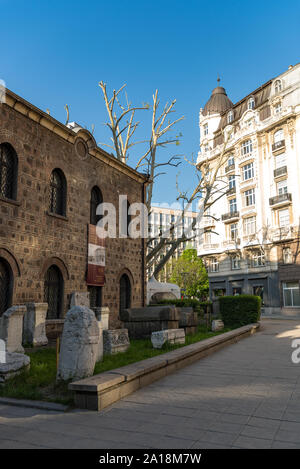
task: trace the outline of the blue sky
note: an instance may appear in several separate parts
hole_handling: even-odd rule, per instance
[[[151,101],[154,90],[158,88],[162,102],[177,98],[175,118],[184,115],[186,119],[177,126],[177,131],[182,133],[181,146],[165,149],[159,158],[166,159],[178,152],[189,156],[197,154],[199,146],[198,116],[200,107],[204,106],[216,84],[217,74],[221,75],[221,85],[225,87],[231,100],[235,102],[271,78],[285,71],[289,65],[300,61],[300,2],[294,0],[280,1],[276,0],[214,1],[191,0],[113,1],[64,1],[0,0],[1,12],[1,35],[2,41],[0,78],[5,80],[7,87],[44,110],[49,108],[52,116],[65,123],[65,103],[70,106],[70,119],[90,128],[94,123],[96,141],[109,143],[109,134],[103,125],[106,120],[106,114],[98,82],[104,80],[110,89],[117,88],[126,83],[129,97],[134,104]],[[176,174],[180,172],[179,179],[181,190],[192,189],[195,179],[192,168],[185,163],[178,168],[173,168],[157,181],[153,201],[170,203],[176,202]],[[144,128],[140,130],[140,136],[148,136],[149,120],[145,117]],[[132,158],[133,164],[140,151],[136,146]]]

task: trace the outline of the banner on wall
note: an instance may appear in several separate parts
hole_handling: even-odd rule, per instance
[[[88,266],[87,281],[87,285],[96,286],[103,286],[105,282],[105,239],[98,236],[96,230],[96,226],[88,224]]]

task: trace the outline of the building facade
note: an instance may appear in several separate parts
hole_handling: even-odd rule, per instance
[[[185,230],[192,225],[194,219],[196,219],[198,213],[193,211],[187,211],[184,215],[183,225],[181,220],[182,216],[182,210],[174,208],[167,208],[153,205],[149,216],[148,225],[148,229],[150,241],[148,248],[148,252],[155,247],[159,242],[161,234],[169,230],[172,225],[176,225],[173,236],[173,238],[182,234],[184,225]],[[157,280],[164,282],[168,282],[171,276],[174,263],[181,255],[186,248],[197,249],[197,237],[192,235],[188,241],[181,243],[159,274]],[[166,245],[159,253],[152,264],[149,266],[147,274],[150,279],[153,275],[156,267],[163,258],[170,247],[170,245]],[[196,222],[195,229],[196,230],[198,226],[198,222]],[[172,238],[170,235],[170,241]]]
[[[299,263],[300,181],[300,64],[296,64],[274,79],[270,80],[235,104],[230,101],[223,87],[215,88],[211,97],[204,108],[200,110],[200,151],[198,157],[199,169],[204,163],[213,169],[221,161],[220,178],[226,186],[225,194],[210,207],[212,218],[206,216],[206,226],[202,241],[198,248],[198,254],[204,258],[209,272],[211,298],[226,294],[255,294],[261,296],[265,314],[298,314],[300,310],[300,267]]]
[[[87,285],[88,228],[99,220],[96,209],[100,202],[111,202],[116,208],[117,234],[119,227],[118,217],[119,195],[127,195],[129,203],[144,202],[146,178],[96,146],[95,138],[86,130],[75,124],[64,125],[7,89],[5,103],[0,105],[0,299],[0,315],[11,305],[46,301],[48,305],[47,323],[49,328],[62,320],[70,304],[71,292],[90,292],[91,307],[108,306],[110,310],[110,327],[117,327],[119,323],[119,309],[124,307],[145,305],[145,240],[125,238],[105,239],[105,280],[103,286]]]

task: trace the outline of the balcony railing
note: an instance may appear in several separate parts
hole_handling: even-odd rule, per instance
[[[235,247],[240,244],[241,240],[240,238],[238,238],[231,240],[227,240],[222,243],[223,247],[233,246]]]
[[[219,248],[219,244],[215,244],[207,243],[208,244],[203,244],[203,249],[206,250],[210,250],[217,249]]]
[[[282,176],[287,174],[287,166],[283,166],[274,170],[274,178]]]
[[[285,148],[285,140],[281,140],[277,142],[276,141],[273,145],[272,143],[272,152],[277,152],[275,151],[281,150]]]
[[[225,167],[225,173],[227,173],[234,170],[235,168],[235,164],[232,164]]]
[[[290,201],[292,201],[292,194],[290,193],[284,193],[279,195],[278,195],[269,199],[269,202],[270,206],[273,206],[283,202]]]
[[[227,190],[226,194],[228,195],[228,196],[236,193],[236,188],[235,186]]]
[[[234,218],[238,218],[239,216],[239,211],[232,211],[227,213],[226,213],[222,215],[222,221],[230,220]]]

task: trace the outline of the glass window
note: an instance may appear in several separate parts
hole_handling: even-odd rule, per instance
[[[282,108],[282,107],[281,103],[277,103],[274,107],[274,111],[276,115],[277,114],[281,112]]]
[[[241,268],[241,260],[239,255],[238,255],[231,257],[231,266],[232,270],[237,270]]]
[[[97,209],[98,205],[102,203],[103,201],[102,195],[100,189],[96,186],[92,189],[91,193],[90,206],[90,224],[95,225],[97,225],[98,221],[103,217],[101,215],[97,215]]]
[[[218,272],[219,270],[219,263],[217,258],[213,258],[212,257],[210,266],[211,268],[211,272]]]
[[[237,239],[238,235],[238,227],[237,223],[232,223],[234,224],[230,224],[230,241],[231,239],[233,241]]]
[[[252,256],[252,266],[255,267],[264,266],[265,264],[265,256],[263,252],[261,251],[256,251]]]
[[[250,206],[255,204],[255,189],[253,188],[244,192],[244,200],[245,206]]]
[[[242,143],[241,148],[241,156],[243,157],[251,155],[253,148],[252,144],[252,140],[250,139]]]
[[[289,248],[283,248],[283,260],[284,264],[294,263],[293,262],[293,257],[292,253],[291,248],[287,247]]]
[[[287,283],[283,283],[283,294],[284,306],[295,307],[299,307],[300,305],[299,282],[289,282]]]
[[[228,160],[227,165],[230,166],[235,164],[234,156],[232,155],[231,154],[228,158]]]
[[[251,164],[247,164],[242,167],[243,181],[251,179],[254,177],[254,168],[253,163],[249,163]]]
[[[232,294],[233,296],[237,296],[242,294],[242,290],[241,287],[234,287],[232,290]]]
[[[16,152],[10,144],[6,143],[2,143],[0,146],[0,196],[10,199],[16,199],[17,172],[17,166],[18,162]]]
[[[250,235],[255,234],[256,230],[256,217],[249,217],[244,219],[244,234],[246,235]]]
[[[232,121],[233,123],[234,116],[233,111],[229,111],[227,115],[227,122],[229,125]]]
[[[208,135],[208,124],[206,124],[208,123],[204,124],[203,128],[204,130],[204,135]]]
[[[65,215],[66,211],[66,182],[65,177],[63,173],[60,169],[56,169],[52,171],[50,182],[49,205],[49,211],[56,214],[61,215]]]
[[[284,194],[288,192],[287,181],[287,179],[286,179],[284,180],[283,180],[277,183],[277,194],[280,195]]]
[[[284,227],[289,226],[290,222],[289,211],[289,209],[282,209],[284,210],[279,210],[278,213],[279,225],[280,227]]]
[[[234,198],[229,200],[229,209],[230,213],[233,213],[237,211],[237,205],[236,198]]]
[[[276,80],[274,85],[275,91],[275,93],[277,93],[281,91],[282,89],[282,84],[280,80]]]
[[[286,165],[286,155],[285,153],[281,153],[275,157],[275,166],[277,170],[279,168]]]
[[[264,304],[264,286],[260,285],[258,286],[253,286],[253,295],[258,296],[260,297],[262,301],[261,300],[262,307]]]
[[[229,189],[231,189],[235,187],[236,185],[235,177],[236,176],[233,175],[229,176]]]
[[[283,129],[280,129],[274,133],[274,143],[277,143],[283,140],[284,140],[284,136]]]
[[[255,105],[255,101],[253,97],[251,97],[248,101],[248,109],[254,109]]]

